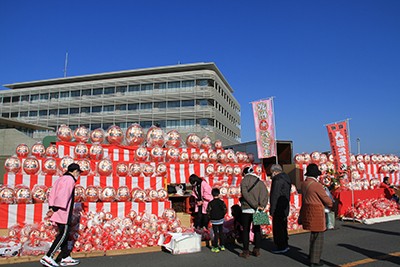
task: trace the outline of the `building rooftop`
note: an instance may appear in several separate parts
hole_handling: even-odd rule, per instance
[[[202,63],[183,64],[167,66],[129,70],[103,73],[86,75],[66,77],[60,78],[27,82],[8,84],[3,86],[10,89],[21,89],[39,86],[55,85],[79,82],[83,82],[97,80],[101,80],[119,78],[137,76],[141,76],[158,74],[171,73],[176,73],[189,71],[204,70],[211,70],[216,72],[227,87],[232,93],[233,91],[229,84],[224,77],[215,64],[216,63],[211,62],[207,63],[201,62]]]

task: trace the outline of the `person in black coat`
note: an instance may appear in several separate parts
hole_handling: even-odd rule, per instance
[[[272,182],[270,196],[270,214],[273,219],[272,227],[273,225],[273,236],[274,242],[277,248],[271,252],[275,253],[284,253],[289,250],[288,243],[287,219],[289,212],[290,206],[290,202],[291,180],[289,176],[282,171],[282,167],[278,164],[274,164],[271,166],[272,178]]]

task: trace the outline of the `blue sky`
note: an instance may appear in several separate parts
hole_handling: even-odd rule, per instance
[[[274,96],[276,128],[276,135],[279,140],[293,140],[295,153],[330,150],[325,124],[350,118],[351,151],[357,153],[356,137],[361,139],[361,153],[400,154],[399,92],[400,84],[400,0],[340,0],[332,1],[312,0],[240,1],[236,0],[200,1],[34,1],[10,0],[0,2],[0,85],[29,81],[62,77],[66,50],[69,54],[68,76],[72,76],[150,67],[200,62],[215,62],[235,91],[234,95],[242,106],[242,142],[256,140],[250,102],[256,100]]]

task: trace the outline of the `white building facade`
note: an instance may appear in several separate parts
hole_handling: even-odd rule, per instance
[[[0,90],[0,113],[3,118],[50,127],[57,129],[61,124],[65,124],[74,129],[81,125],[93,130],[100,127],[106,130],[112,125],[118,125],[125,131],[132,123],[138,123],[146,130],[153,125],[158,125],[166,131],[177,129],[185,139],[186,134],[195,133],[201,137],[207,135],[213,140],[221,140],[224,146],[240,143],[241,139],[240,118],[240,105],[233,95],[233,90],[217,67],[214,63],[196,63],[161,67],[131,70],[26,82],[3,85],[11,90]],[[33,137],[39,138],[56,133],[48,130],[36,130]]]

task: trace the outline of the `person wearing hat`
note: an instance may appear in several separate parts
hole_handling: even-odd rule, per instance
[[[258,210],[264,210],[268,203],[268,191],[265,185],[256,174],[254,174],[252,167],[245,167],[242,174],[244,177],[242,180],[240,185],[242,197],[241,196],[240,200],[242,211],[242,217],[241,215],[243,231],[242,230],[243,251],[238,255],[243,258],[248,258],[250,255],[249,247],[250,237],[250,230],[253,219],[253,214]],[[262,238],[260,225],[253,225],[254,241],[254,248],[251,254],[256,257],[260,255],[260,249]]]
[[[75,184],[81,172],[80,166],[75,163],[71,163],[67,168],[66,172],[54,182],[48,198],[49,209],[47,215],[53,223],[57,224],[58,228],[58,233],[54,241],[49,250],[43,258],[39,261],[43,265],[49,267],[66,266],[70,266],[79,264],[79,260],[73,259],[70,255],[70,251],[68,247],[68,239],[70,235],[70,231],[74,204],[75,188]],[[54,255],[59,249],[62,249],[55,260],[53,259]]]
[[[300,213],[299,223],[303,224],[303,229],[311,231],[310,237],[309,254],[310,266],[320,266],[324,265],[320,261],[323,248],[324,236],[324,231],[326,231],[325,207],[332,208],[333,202],[327,194],[322,185],[317,178],[321,175],[321,172],[316,164],[312,163],[307,166],[305,175],[307,179],[301,184],[302,198],[302,205]]]

